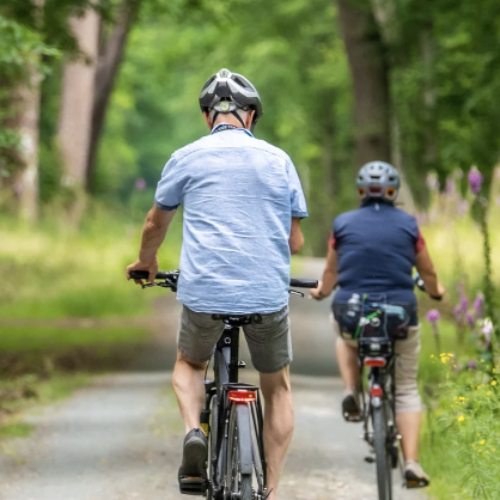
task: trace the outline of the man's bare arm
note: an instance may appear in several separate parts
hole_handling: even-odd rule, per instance
[[[128,266],[126,271],[127,279],[130,279],[130,272],[133,270],[145,270],[149,272],[149,276],[148,281],[153,282],[158,271],[158,265],[157,252],[163,242],[170,224],[177,210],[168,211],[162,210],[158,207],[154,205],[147,215],[142,234],[141,245],[138,261]],[[135,283],[142,284],[142,280],[135,280]]]
[[[439,283],[436,271],[435,271],[433,263],[426,247],[425,246],[417,253],[416,262],[416,268],[425,285],[428,294],[432,297],[442,297],[445,292],[444,286]]]
[[[338,278],[337,265],[337,252],[330,244],[329,246],[327,256],[327,260],[322,279],[319,283],[316,289],[311,290],[311,296],[317,300],[321,300],[327,297],[331,294],[337,283]]]
[[[304,242],[304,238],[301,230],[300,223],[301,219],[294,217],[292,219],[291,231],[289,241],[290,250],[292,255],[297,254],[303,246]]]

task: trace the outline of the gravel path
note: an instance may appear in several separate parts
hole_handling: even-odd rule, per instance
[[[99,378],[91,387],[81,390],[68,400],[31,414],[27,420],[38,428],[29,439],[10,440],[0,445],[0,499],[5,500],[178,500],[185,498],[177,492],[176,471],[180,458],[183,430],[170,384],[170,375],[166,373],[132,373]],[[365,463],[366,446],[359,438],[359,425],[343,423],[338,410],[342,391],[338,378],[293,376],[296,411],[296,431],[286,465],[281,498],[287,500],[377,500],[374,485],[374,466]],[[416,500],[422,498],[419,494],[396,487],[395,500]]]

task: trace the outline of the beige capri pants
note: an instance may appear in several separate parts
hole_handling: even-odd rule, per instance
[[[419,360],[419,354],[421,346],[421,339],[420,335],[421,325],[410,327],[407,339],[396,341],[395,351],[396,355],[395,364],[395,383],[396,413],[419,412],[423,409],[420,396],[418,390],[417,380]],[[357,342],[343,339],[340,334],[340,329],[338,323],[332,317],[333,325],[338,343],[344,343],[357,349]]]

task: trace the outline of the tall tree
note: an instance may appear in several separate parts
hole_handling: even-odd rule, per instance
[[[78,60],[69,61],[65,64],[63,78],[60,116],[58,130],[58,139],[62,155],[64,172],[63,184],[74,192],[76,196],[72,205],[74,219],[79,220],[83,206],[82,194],[85,186],[91,130],[95,77],[97,64],[100,17],[94,9],[87,9],[82,17],[70,20],[73,33],[82,54]]]
[[[91,133],[87,160],[86,177],[87,188],[92,189],[92,182],[95,171],[99,141],[102,133],[109,101],[120,65],[122,61],[129,32],[132,25],[137,16],[140,2],[136,0],[122,0],[118,7],[114,25],[107,40],[102,29],[99,56],[95,78],[95,86],[92,112]]]
[[[391,142],[389,86],[388,63],[382,38],[374,17],[369,0],[337,0],[341,30],[348,57],[354,97],[354,121],[355,161],[357,166],[375,160],[391,161]]]

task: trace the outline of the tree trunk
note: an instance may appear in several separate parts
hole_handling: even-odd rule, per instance
[[[94,10],[88,9],[84,16],[70,21],[74,35],[85,58],[65,63],[64,70],[58,136],[64,167],[63,184],[74,192],[75,197],[70,211],[75,222],[79,221],[84,208],[83,191],[86,180],[86,173],[91,132],[91,127],[94,92],[94,84],[97,64],[100,17]]]
[[[388,66],[385,48],[371,8],[369,0],[337,0],[341,30],[346,48],[350,69],[354,96],[355,160],[357,167],[374,160],[391,161],[391,145],[390,112]]]
[[[38,218],[38,154],[40,99],[40,88],[41,78],[38,68],[38,61],[33,61],[27,69],[28,78],[12,91],[12,102],[16,113],[9,122],[9,127],[15,130],[19,135],[19,150],[14,153],[15,161],[18,167],[13,176],[13,186],[14,194],[18,201],[19,213],[23,219],[33,222]]]
[[[127,40],[130,29],[136,17],[140,1],[134,0],[123,0],[119,6],[115,25],[107,43],[103,47],[99,58],[95,80],[95,87],[92,118],[92,126],[87,165],[87,189],[91,190],[96,167],[98,147],[104,124],[109,101],[120,65],[122,61]]]

